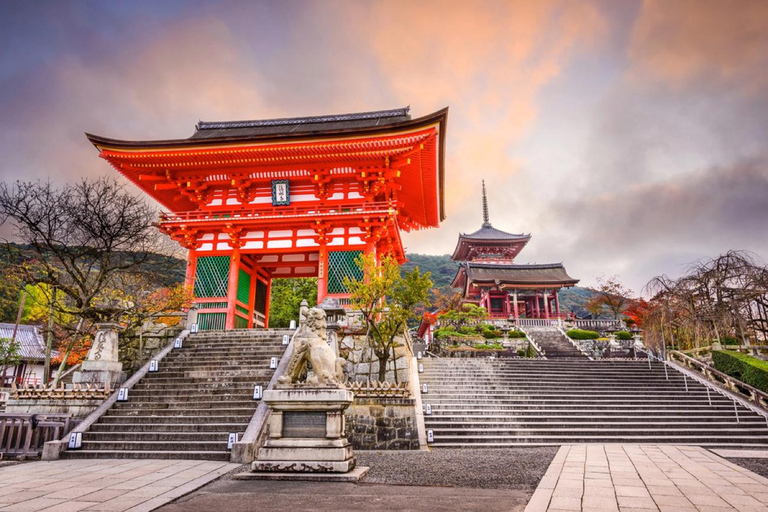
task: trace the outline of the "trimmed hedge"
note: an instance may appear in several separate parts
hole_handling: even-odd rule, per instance
[[[526,334],[521,331],[517,330],[510,330],[508,333],[508,337],[511,338],[526,338]]]
[[[626,331],[617,331],[615,334],[618,340],[630,340],[632,339],[632,335],[630,332]]]
[[[597,339],[600,337],[598,333],[594,331],[583,330],[577,329],[572,329],[567,331],[567,336],[575,340],[592,340]]]
[[[768,362],[751,356],[734,351],[726,350],[712,351],[712,357],[714,365],[716,369],[748,384],[764,392],[768,392]]]

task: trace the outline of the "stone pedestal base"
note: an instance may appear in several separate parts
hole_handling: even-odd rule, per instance
[[[346,389],[297,387],[289,389],[267,390],[263,399],[270,409],[270,417],[268,421],[268,436],[251,466],[252,472],[263,473],[347,473],[355,468],[352,446],[344,436],[344,411],[354,400],[354,394]]]
[[[348,482],[355,483],[366,476],[369,471],[369,467],[364,467],[358,466],[348,472],[344,473],[334,473],[328,472],[324,473],[318,472],[307,472],[303,473],[295,472],[246,472],[235,474],[232,478],[235,480],[271,480],[278,481],[282,480],[299,481],[326,482]]]
[[[104,384],[109,383],[112,389],[116,388],[125,381],[126,375],[122,370],[122,363],[116,362],[87,360],[82,363],[81,370],[74,372],[72,382],[76,384]]]

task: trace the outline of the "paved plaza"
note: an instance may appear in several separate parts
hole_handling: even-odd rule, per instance
[[[241,465],[220,462],[173,460],[113,460],[96,459],[92,460],[69,460],[23,463],[0,468],[0,511],[15,512],[29,512],[44,510],[49,512],[102,511],[123,511],[140,512],[153,510],[216,479]]]
[[[268,509],[276,511],[306,510],[331,511],[421,510],[433,512],[457,510],[507,511],[682,512],[768,512],[768,480],[705,449],[691,446],[606,444],[564,446],[548,454],[546,449],[495,450],[443,449],[430,452],[360,452],[361,458],[372,467],[372,478],[362,484],[240,481],[231,480],[226,474],[244,467],[224,462],[157,460],[69,460],[22,463],[0,467],[0,511],[126,511],[209,512],[217,510],[232,512]],[[765,451],[722,450],[717,453],[742,460],[767,456]],[[480,477],[473,479],[462,473],[471,470]],[[488,459],[488,466],[479,469],[479,459]],[[527,473],[516,479],[511,475],[517,472]],[[543,477],[534,491],[533,486],[543,472]]]
[[[700,447],[661,445],[574,445],[561,447],[526,508],[526,512],[562,511],[629,512],[652,511],[693,512],[724,512],[729,511],[752,512],[768,511],[768,479],[736,465]]]

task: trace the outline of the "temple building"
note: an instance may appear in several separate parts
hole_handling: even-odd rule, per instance
[[[328,295],[347,305],[350,301],[344,277],[361,277],[355,260],[359,254],[390,255],[403,262],[405,258],[400,232],[435,227],[444,219],[444,146],[448,108],[413,120],[407,108],[339,115],[229,122],[199,122],[193,135],[185,139],[142,141],[126,141],[85,134],[104,160],[168,210],[160,215],[159,228],[189,250],[185,282],[193,288],[198,309],[199,330],[268,327],[270,286],[274,278],[318,277],[318,302]]]
[[[558,293],[560,289],[575,286],[579,281],[570,277],[561,263],[545,264],[515,264],[514,260],[531,239],[531,234],[512,234],[494,228],[490,222],[484,181],[482,187],[483,223],[480,229],[470,234],[461,234],[451,259],[461,263],[451,286],[462,290],[463,302],[476,304],[487,309],[491,318],[507,318],[517,320],[524,318],[551,319],[561,316]]]

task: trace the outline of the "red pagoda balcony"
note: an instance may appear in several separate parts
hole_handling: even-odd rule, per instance
[[[279,206],[245,210],[241,208],[221,209],[207,211],[201,210],[182,212],[160,212],[160,224],[189,224],[214,222],[218,223],[231,221],[250,223],[254,222],[293,221],[312,220],[343,217],[360,218],[369,217],[373,215],[383,215],[392,216],[398,213],[394,204],[387,202],[372,202],[368,203],[320,206],[316,205],[306,206]]]

